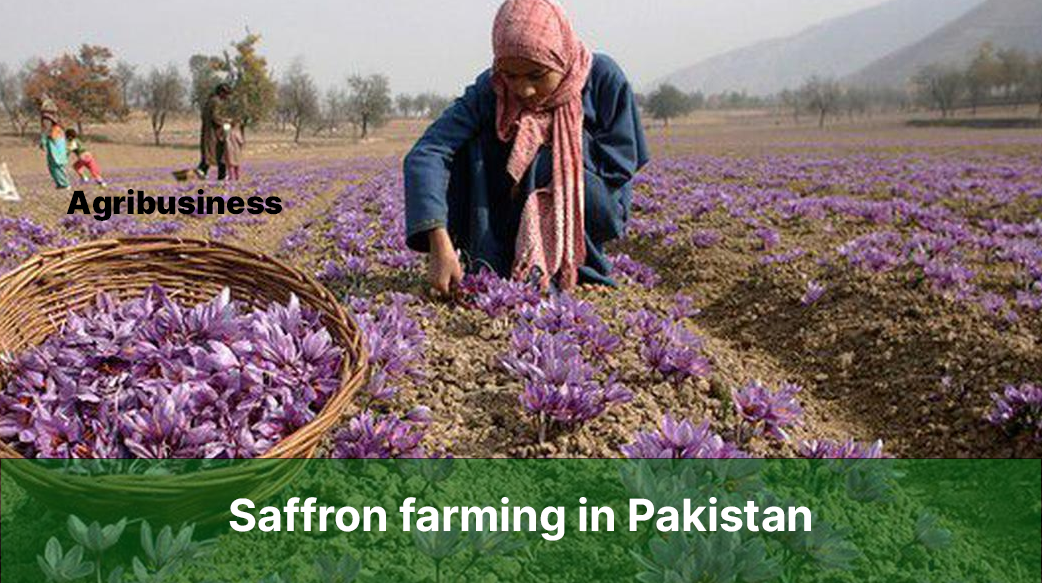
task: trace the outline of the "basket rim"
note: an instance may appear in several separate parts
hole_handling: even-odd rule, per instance
[[[252,459],[260,460],[312,458],[321,440],[345,415],[353,404],[353,398],[369,375],[369,355],[362,331],[356,319],[350,315],[335,295],[312,275],[270,255],[223,242],[189,237],[150,235],[107,238],[39,252],[0,276],[0,301],[32,284],[39,277],[24,277],[30,271],[41,269],[50,262],[90,260],[82,256],[93,251],[109,252],[129,246],[138,247],[131,255],[146,254],[162,250],[169,246],[182,246],[198,252],[220,251],[271,264],[316,292],[319,299],[332,309],[333,313],[320,310],[351,334],[349,346],[338,346],[342,353],[342,361],[338,376],[338,388],[311,420],[277,442],[262,455]],[[26,458],[5,441],[0,441],[0,459],[55,459],[51,458]],[[122,477],[133,481],[142,476],[128,474],[111,476],[114,480]],[[62,474],[64,480],[91,477]],[[329,426],[312,434],[318,422]],[[53,473],[51,469],[36,467],[40,472]],[[215,470],[203,470],[195,475],[201,475]],[[156,476],[147,477],[154,481]]]

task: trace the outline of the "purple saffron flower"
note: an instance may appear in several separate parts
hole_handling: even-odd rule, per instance
[[[732,398],[736,411],[741,418],[744,425],[750,428],[757,434],[762,433],[783,442],[789,438],[784,429],[802,424],[803,410],[795,396],[802,390],[799,386],[783,382],[778,391],[773,392],[759,382],[753,381],[742,388],[732,391]]]
[[[702,354],[703,341],[681,323],[663,319],[647,311],[640,311],[627,318],[627,325],[631,327],[641,340],[641,356],[649,368],[677,384],[689,378],[702,378],[711,374],[711,364]]]
[[[633,395],[611,376],[602,382],[596,380],[599,370],[584,359],[581,349],[572,336],[564,332],[550,333],[522,323],[513,332],[510,351],[502,357],[502,364],[507,371],[524,382],[524,390],[519,399],[525,411],[537,419],[537,426],[540,442],[545,441],[549,423],[556,423],[565,427],[571,427],[599,416],[612,404],[631,401]]]
[[[538,329],[549,333],[568,336],[587,353],[593,356],[602,357],[615,351],[621,343],[620,339],[610,332],[608,325],[603,321],[592,304],[578,300],[567,294],[562,293],[537,305],[522,308],[519,313],[521,319]]]
[[[678,321],[696,317],[702,313],[701,309],[695,307],[695,301],[693,297],[678,292],[673,298],[673,304],[669,311],[669,316],[673,319]]]
[[[993,405],[985,418],[990,424],[1003,429],[1009,436],[1024,432],[1029,433],[1036,442],[1042,442],[1042,387],[1032,384],[1024,384],[1018,387],[1013,385],[1007,386],[1001,394],[996,393],[992,395]]]
[[[399,382],[421,382],[425,377],[424,366],[426,335],[418,321],[409,315],[406,308],[408,297],[391,297],[391,304],[379,307],[374,313],[356,313],[356,319],[365,336],[367,343],[372,374],[369,382],[363,390],[373,402],[388,400],[397,392]]]
[[[815,281],[808,281],[806,289],[801,299],[801,304],[806,307],[808,307],[816,303],[824,294],[828,289]]]
[[[769,251],[777,247],[781,242],[781,236],[776,230],[764,227],[760,227],[755,230],[755,236],[759,239],[761,251]]]

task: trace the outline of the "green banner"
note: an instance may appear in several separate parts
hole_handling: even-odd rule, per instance
[[[380,461],[338,460],[220,461],[1,461],[0,581],[204,582],[491,581],[792,582],[1037,582],[1042,571],[1041,462],[1037,460],[445,460]]]

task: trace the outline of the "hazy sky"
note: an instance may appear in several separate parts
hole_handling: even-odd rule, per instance
[[[22,0],[4,2],[0,10],[0,61],[15,65],[34,55],[50,57],[86,42],[111,47],[118,56],[142,68],[173,62],[186,71],[188,57],[194,53],[218,53],[233,40],[242,37],[246,26],[263,35],[261,50],[278,72],[299,55],[322,86],[341,82],[349,73],[387,73],[395,92],[429,90],[455,94],[491,62],[490,27],[499,0],[178,0],[166,1],[116,0]],[[584,39],[593,49],[612,54],[638,87],[709,56],[759,40],[791,34],[816,23],[886,1],[882,0],[561,0]]]

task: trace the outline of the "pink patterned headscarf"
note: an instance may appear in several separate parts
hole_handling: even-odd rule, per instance
[[[550,187],[536,190],[529,195],[522,213],[512,274],[515,279],[527,279],[535,267],[541,271],[541,286],[546,289],[555,275],[562,289],[569,290],[577,284],[579,266],[585,262],[584,211],[583,118],[582,93],[592,65],[592,55],[575,33],[562,8],[552,0],[507,0],[500,8],[493,26],[493,46],[496,62],[506,58],[524,58],[563,74],[563,80],[552,95],[534,109],[528,109],[510,93],[504,80],[494,71],[492,79],[497,98],[497,134],[503,142],[515,141],[506,169],[515,182],[519,182],[532,163],[540,147],[549,142],[552,148],[553,176]]]

